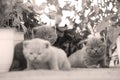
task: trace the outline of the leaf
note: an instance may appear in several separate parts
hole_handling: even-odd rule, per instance
[[[38,7],[39,9],[40,10],[46,9],[45,8],[47,5],[47,3],[43,3]],[[37,9],[37,6],[36,7]]]
[[[94,12],[93,10],[89,15],[89,17],[94,17],[96,14],[95,10]]]
[[[17,4],[18,3],[23,3],[23,0],[15,0]]]
[[[14,18],[13,26],[17,26],[21,23],[20,22],[19,18]]]
[[[33,11],[24,4],[20,4],[19,8],[20,6],[22,10],[23,11],[31,12]]]
[[[56,12],[52,12],[48,14],[47,14],[50,18],[51,19],[55,19],[56,16]]]
[[[15,9],[18,13],[22,13],[23,11],[32,12],[32,11],[27,5],[22,3],[23,2],[16,2],[14,7]]]
[[[91,1],[89,0],[87,0],[86,3],[88,7],[91,5]]]
[[[82,0],[82,4],[83,10],[86,4],[86,1],[88,0]]]
[[[27,31],[27,29],[21,22],[20,26],[21,24],[21,28],[22,28],[24,33],[28,32]]]
[[[105,18],[99,23],[98,24],[96,27],[96,31],[99,32],[100,32],[106,28],[107,27],[113,24],[108,21],[114,16],[116,15],[111,14],[113,15],[110,15]]]
[[[62,15],[56,15],[55,18],[56,24],[58,24],[62,21],[61,20]]]
[[[103,13],[102,9],[99,9],[99,14],[103,14]]]
[[[0,0],[0,15],[3,15],[0,17],[4,16],[8,16],[10,13],[11,11],[12,13],[12,8],[14,4],[13,4],[12,0]]]
[[[99,8],[98,5],[96,5],[92,8],[94,8],[96,14],[100,13],[99,12]]]
[[[93,28],[94,25],[94,21],[92,20],[90,20],[91,23],[90,24]]]
[[[47,0],[47,2],[51,4],[58,5],[58,0]]]
[[[109,27],[108,32],[107,30],[107,35],[109,39],[111,42],[115,42],[115,41],[120,33],[120,27],[111,27],[113,26]]]
[[[65,10],[74,10],[75,8],[75,6],[74,5],[70,6],[70,3],[72,2],[70,2],[66,3],[66,5],[62,8]]]

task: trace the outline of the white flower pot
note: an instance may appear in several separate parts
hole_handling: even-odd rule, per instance
[[[14,47],[14,36],[15,32],[14,34],[15,31],[11,29],[0,29],[0,72],[8,72],[11,65],[13,59]]]

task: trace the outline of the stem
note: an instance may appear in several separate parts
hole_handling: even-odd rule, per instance
[[[1,18],[0,25],[0,27],[3,27],[4,25],[4,18],[5,17]]]

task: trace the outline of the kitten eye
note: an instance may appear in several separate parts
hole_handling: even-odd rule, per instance
[[[93,49],[95,48],[90,48]]]
[[[34,53],[31,52],[30,54],[32,55]]]
[[[50,34],[48,38],[51,38],[52,36]]]
[[[101,46],[98,46],[99,49]]]
[[[41,53],[38,53],[39,56]]]

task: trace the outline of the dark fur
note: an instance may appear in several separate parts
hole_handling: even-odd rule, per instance
[[[27,64],[24,56],[22,50],[23,52],[23,43],[22,42],[17,44],[16,45],[14,51],[14,56],[13,61],[11,66],[10,71],[16,71],[23,70],[27,67],[26,63]]]

